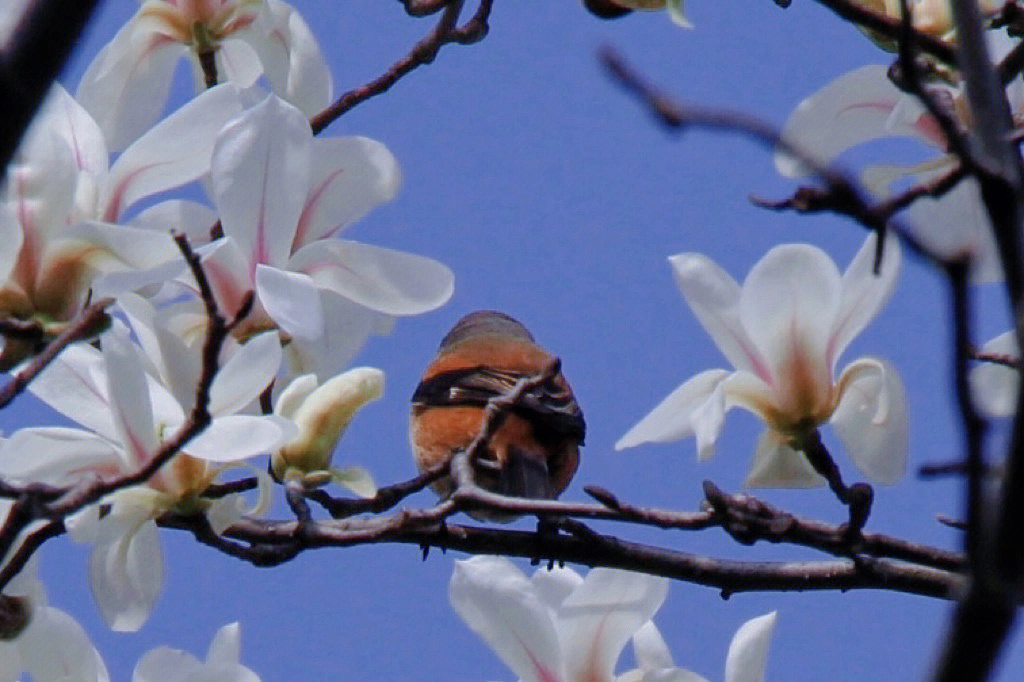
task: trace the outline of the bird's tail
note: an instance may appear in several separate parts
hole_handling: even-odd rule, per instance
[[[507,496],[540,499],[553,499],[553,493],[546,458],[514,447],[509,447],[507,451],[507,460],[498,476],[496,492]]]

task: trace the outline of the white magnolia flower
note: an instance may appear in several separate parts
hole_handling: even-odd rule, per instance
[[[82,627],[66,612],[46,605],[45,589],[37,577],[36,562],[34,556],[26,566],[4,589],[4,595],[18,600],[28,619],[27,626],[11,640],[0,640],[0,682],[17,682],[25,672],[36,682],[109,682],[109,675],[102,659]]]
[[[210,501],[200,496],[219,473],[249,457],[274,450],[297,433],[293,424],[278,417],[239,414],[272,381],[282,357],[275,333],[254,337],[224,363],[211,386],[209,407],[213,422],[144,485],[119,490],[104,500],[111,508],[101,517],[98,504],[87,508],[67,523],[74,539],[94,544],[89,566],[93,593],[106,620],[114,630],[134,631],[144,623],[162,586],[162,555],[154,519],[168,509],[189,513],[204,512],[217,533],[245,512],[260,514],[268,501],[265,487],[254,508],[248,511],[239,495]],[[0,474],[10,480],[68,486],[89,475],[108,480],[136,471],[155,456],[162,442],[175,433],[187,418],[186,405],[155,377],[144,372],[142,350],[130,342],[124,329],[116,326],[102,337],[102,352],[81,343],[67,348],[33,383],[29,389],[44,402],[85,428],[35,427],[18,430],[2,445]],[[149,351],[169,338],[159,327],[146,332],[140,323],[141,315],[135,307],[132,322]],[[157,357],[147,359],[152,366],[165,367],[167,359],[183,356],[171,343],[156,350]],[[195,369],[185,362],[173,368],[186,374]]]
[[[368,403],[379,399],[383,395],[384,374],[381,370],[368,367],[357,367],[335,376],[318,387],[315,375],[308,374],[295,378],[279,396],[274,407],[274,414],[293,421],[298,428],[298,436],[281,447],[271,456],[271,469],[277,479],[284,481],[299,479],[311,486],[334,480],[362,497],[371,497],[376,494],[376,487],[368,471],[360,466],[333,467],[331,461],[333,452],[355,414]]]
[[[260,682],[259,676],[253,671],[240,663],[240,626],[236,621],[219,629],[211,642],[205,661],[201,662],[190,653],[164,646],[151,650],[142,656],[134,669],[132,682],[226,682]]]
[[[1020,370],[1006,365],[987,361],[983,361],[970,371],[969,378],[970,387],[974,403],[981,412],[993,417],[1010,417],[1016,412],[1017,400],[1020,378]],[[1008,331],[992,339],[983,345],[979,352],[985,354],[998,355],[1019,363],[1020,355],[1014,331]]]
[[[801,102],[787,119],[781,134],[786,140],[821,164],[828,164],[848,150],[872,141],[895,137],[915,138],[935,150],[946,152],[947,144],[939,125],[916,98],[897,89],[888,78],[886,65],[867,65],[844,74]],[[966,253],[972,255],[971,278],[978,283],[1002,279],[998,255],[977,181],[968,177],[940,198],[921,197],[903,212],[914,235],[928,248],[941,257],[954,257]],[[923,163],[904,165],[870,165],[861,172],[864,183],[880,200],[908,187],[907,183],[925,183],[950,171],[957,164],[953,155],[945,153]],[[949,102],[955,115],[966,125],[970,120],[962,90],[948,86],[933,85]],[[779,151],[774,161],[779,172],[790,177],[806,175],[810,169],[790,155]],[[1008,88],[1007,93],[1014,111],[1024,111],[1024,83],[1017,77]],[[991,33],[990,48],[996,59],[1013,45],[1003,33]]]
[[[823,422],[832,423],[852,460],[869,478],[881,483],[895,483],[904,473],[907,450],[907,420],[903,384],[895,371],[880,359],[862,357],[848,365],[836,380],[835,367],[844,349],[881,309],[893,290],[899,267],[899,252],[895,237],[887,241],[879,275],[874,274],[875,235],[870,236],[842,275],[824,251],[803,243],[774,247],[752,269],[741,286],[712,261],[701,254],[685,253],[669,258],[677,284],[691,309],[735,370],[716,369],[702,372],[682,384],[617,442],[616,449],[695,436],[700,460],[711,457],[728,409],[739,406],[762,418],[767,426],[759,441],[746,485],[805,487],[824,483],[793,445]]]
[[[734,635],[729,647],[725,664],[725,682],[764,682],[768,648],[776,619],[776,611],[745,621]],[[706,678],[687,670],[675,667],[670,651],[653,622],[648,621],[633,637],[633,649],[638,668],[619,677],[617,682],[707,682]]]
[[[909,0],[908,4],[913,26],[918,31],[938,38],[949,39],[953,37],[955,29],[949,0]],[[900,20],[902,16],[901,0],[853,0],[855,4],[892,19]],[[1005,0],[977,0],[978,7],[984,16],[992,16],[1000,12],[1005,4]],[[894,41],[886,40],[882,44],[887,46]]]
[[[229,81],[244,89],[251,86],[265,73],[274,91],[310,116],[328,105],[332,96],[331,77],[324,58],[308,25],[290,5],[280,0],[143,0],[140,9],[88,66],[76,96],[100,124],[113,151],[123,149],[151,126],[165,107],[177,62],[188,55],[200,90],[204,83],[198,55],[204,52],[213,52],[220,82]]]
[[[481,637],[523,682],[613,682],[613,669],[626,643],[654,615],[665,599],[668,589],[668,579],[619,570],[596,568],[583,579],[570,569],[538,570],[530,580],[507,558],[492,556],[479,556],[457,562],[448,590],[453,607],[471,629]]]
[[[130,289],[130,271],[149,269],[181,258],[167,230],[154,231],[119,224],[128,208],[143,198],[193,181],[208,170],[216,132],[242,109],[237,91],[230,85],[211,89],[157,125],[110,164],[107,148],[96,122],[59,86],[55,86],[22,145],[4,184],[0,218],[0,317],[38,318],[50,323],[69,320],[80,308],[100,274],[123,273]]]
[[[223,128],[214,151],[211,174],[214,201],[225,235],[205,249],[203,261],[222,311],[236,311],[248,292],[256,290],[255,308],[237,333],[243,338],[253,332],[276,328],[282,332],[293,373],[314,373],[322,380],[339,372],[372,333],[386,333],[392,317],[422,313],[442,305],[452,294],[453,276],[447,266],[425,257],[338,238],[337,233],[395,194],[401,179],[396,161],[382,144],[362,137],[314,139],[304,115],[273,95]]]

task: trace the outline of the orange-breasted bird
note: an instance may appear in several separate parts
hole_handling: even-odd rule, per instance
[[[485,407],[491,398],[506,394],[521,378],[535,376],[551,365],[553,357],[536,343],[527,329],[512,317],[497,311],[476,311],[461,318],[442,340],[438,353],[427,368],[412,397],[410,438],[416,462],[421,471],[432,469],[468,447],[480,431]],[[473,478],[481,487],[507,496],[554,499],[566,488],[577,468],[585,433],[584,418],[568,383],[560,371],[551,380],[528,392],[516,403],[490,439]],[[434,488],[443,498],[451,494],[453,485],[449,477],[434,483]],[[495,519],[495,515],[477,515],[481,518]]]

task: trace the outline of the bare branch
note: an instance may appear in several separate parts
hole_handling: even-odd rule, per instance
[[[345,93],[337,100],[310,120],[314,134],[318,134],[332,122],[357,105],[388,90],[403,77],[420,66],[433,62],[442,47],[451,43],[467,45],[483,40],[489,30],[488,21],[494,0],[480,0],[477,12],[460,28],[458,22],[465,0],[448,0],[441,2],[437,0],[405,0],[404,5],[408,13],[415,16],[423,16],[442,11],[441,16],[431,33],[413,47],[407,55],[395,63],[383,74],[374,80]]]

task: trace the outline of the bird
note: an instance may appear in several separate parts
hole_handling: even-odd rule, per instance
[[[410,441],[419,471],[430,471],[466,449],[479,434],[488,400],[508,393],[521,379],[536,376],[557,360],[537,343],[525,326],[505,313],[485,309],[462,316],[442,340],[438,352],[430,362],[411,398]],[[490,438],[474,467],[474,482],[482,488],[506,496],[553,500],[566,489],[579,464],[579,449],[585,438],[585,424],[581,409],[560,368],[551,379],[526,392],[516,402]],[[455,488],[450,476],[433,483],[434,490],[443,498],[449,497]],[[470,512],[477,519],[507,521],[510,515]]]

